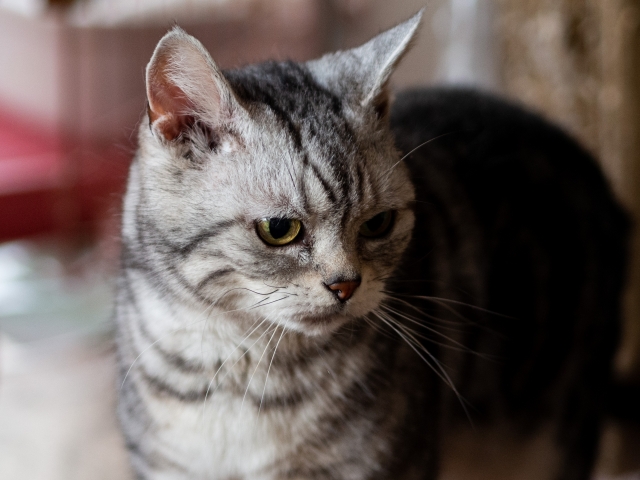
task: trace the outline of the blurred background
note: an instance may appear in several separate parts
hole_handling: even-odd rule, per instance
[[[127,463],[112,411],[115,394],[113,354],[109,321],[112,281],[118,260],[119,207],[128,165],[135,149],[136,126],[145,107],[144,69],[159,38],[175,22],[200,39],[223,68],[269,58],[305,60],[334,49],[354,46],[427,6],[419,40],[393,78],[394,87],[445,83],[471,85],[505,95],[529,106],[565,127],[596,155],[623,205],[640,221],[640,0],[429,0],[293,0],[0,0],[0,479],[7,480],[129,479]],[[640,382],[640,236],[635,234],[625,306],[625,333],[617,361],[620,378]],[[637,427],[613,423],[606,430],[598,478],[640,479],[640,440]],[[453,467],[449,478],[458,478]]]

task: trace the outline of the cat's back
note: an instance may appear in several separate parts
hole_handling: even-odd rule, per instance
[[[456,398],[446,403],[453,413],[447,433],[455,446],[457,435],[466,438],[467,412],[486,435],[472,450],[484,448],[494,429],[509,447],[527,445],[527,438],[551,438],[552,452],[562,452],[557,463],[544,469],[558,472],[559,478],[588,478],[597,447],[600,425],[613,370],[613,358],[618,342],[628,223],[594,158],[565,132],[533,113],[490,95],[465,89],[417,89],[399,94],[389,117],[397,145],[409,169],[416,192],[414,237],[403,267],[404,284],[417,307],[431,313],[432,318],[448,316],[437,329],[436,340],[463,347],[464,352],[444,346],[439,353],[468,409],[463,413]],[[429,310],[439,299],[454,299],[438,311]]]
[[[557,208],[566,202],[567,207],[588,214],[607,213],[620,229],[626,226],[626,217],[617,204],[595,160],[574,140],[559,128],[535,114],[519,106],[487,93],[465,88],[423,88],[405,91],[399,94],[393,106],[391,120],[398,147],[404,154],[427,142],[407,156],[406,162],[414,174],[429,166],[424,163],[438,162],[439,168],[450,168],[470,196],[477,211],[485,218],[491,218],[500,202],[536,194],[536,200],[547,202],[537,209]]]
[[[433,209],[433,203],[448,195],[449,209],[469,211],[467,218],[482,235],[484,243],[515,235],[522,241],[531,240],[544,246],[549,252],[572,251],[591,245],[592,252],[580,252],[585,255],[610,255],[607,259],[621,267],[628,227],[628,217],[616,200],[596,160],[577,142],[558,127],[521,107],[489,94],[462,88],[411,89],[398,95],[392,109],[390,120],[397,144],[411,173],[418,195],[416,209],[419,214]]]
[[[462,342],[474,349],[500,359],[496,367],[470,357],[460,366],[462,387],[475,402],[479,412],[489,411],[499,389],[511,411],[579,408],[570,392],[580,388],[597,404],[609,379],[612,356],[617,345],[628,222],[593,157],[566,133],[539,116],[493,96],[469,89],[414,89],[398,95],[389,120],[416,187],[416,225],[412,257],[420,257],[420,266],[411,268],[420,281],[440,280],[440,272],[447,271],[446,288],[420,286],[424,294],[445,296],[464,289],[460,299],[504,316],[468,313],[493,331],[467,330]]]

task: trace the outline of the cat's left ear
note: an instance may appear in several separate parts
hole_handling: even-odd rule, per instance
[[[362,46],[349,50],[332,53],[306,63],[308,67],[318,82],[325,87],[359,104],[364,107],[373,106],[381,117],[386,116],[389,102],[388,81],[396,66],[410,47],[415,37],[423,15],[423,9],[406,21],[380,34]]]
[[[236,98],[232,89],[217,66],[201,43],[176,26],[160,40],[146,69],[146,84],[148,103],[148,112],[151,128],[169,141],[176,140],[196,121],[206,125],[214,131],[219,127],[233,120],[243,110]]]

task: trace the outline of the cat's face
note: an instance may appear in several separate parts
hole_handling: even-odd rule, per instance
[[[406,170],[397,153],[384,119],[381,75],[388,75],[389,71],[372,73],[378,85],[366,89],[371,98],[367,100],[348,83],[348,74],[337,72],[345,58],[334,55],[308,64],[271,63],[222,74],[194,40],[175,30],[162,40],[172,47],[162,57],[162,41],[149,68],[150,124],[141,128],[138,172],[143,216],[152,224],[161,245],[169,245],[167,263],[186,293],[198,302],[213,303],[243,315],[263,319],[313,336],[330,331],[350,320],[370,313],[384,298],[385,280],[394,272],[410,240],[414,219],[411,208],[414,195]],[[175,51],[183,59],[193,54],[193,63],[175,64]],[[202,65],[196,56],[203,55]]]

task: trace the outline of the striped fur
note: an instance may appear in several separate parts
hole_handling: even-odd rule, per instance
[[[456,139],[417,150],[405,160],[402,156],[427,140],[466,126],[440,124],[438,118],[465,96],[451,93],[447,104],[423,107],[422,98],[402,97],[389,117],[386,85],[391,72],[411,42],[421,17],[417,16],[358,48],[305,63],[271,62],[222,73],[197,41],[176,28],[161,40],[147,70],[149,114],[139,129],[139,152],[132,165],[124,204],[122,268],[118,281],[116,312],[120,369],[119,414],[135,470],[139,479],[435,479],[443,414],[456,426],[458,398],[444,405],[448,392],[463,393],[487,421],[508,419],[518,426],[529,412],[571,430],[584,421],[565,422],[559,409],[580,388],[561,375],[583,375],[592,364],[606,372],[613,349],[615,331],[602,345],[594,363],[582,362],[580,351],[592,345],[572,347],[553,344],[557,364],[543,365],[548,382],[526,376],[530,364],[482,328],[504,330],[520,342],[520,332],[483,310],[457,308],[456,300],[519,317],[519,306],[503,302],[504,279],[487,274],[502,234],[489,225],[472,202],[473,184],[447,159],[463,158],[469,141]],[[285,247],[270,247],[256,234],[256,222],[263,218],[293,218],[303,222],[301,238]],[[602,292],[614,331],[621,274],[613,267],[603,273],[611,284],[587,286]],[[392,229],[377,239],[358,234],[363,222],[384,211],[395,211]],[[601,263],[600,250],[624,235],[610,232],[588,211],[584,220],[606,239],[585,262]],[[327,285],[352,279],[361,283],[349,301],[339,301]],[[571,439],[558,439],[570,460],[595,446],[593,438],[581,451]],[[516,355],[511,370],[486,361],[486,355]],[[590,462],[556,478],[585,478]],[[616,209],[603,183],[588,186]],[[474,110],[456,109],[457,121],[473,120]],[[580,330],[579,315],[571,310],[567,328]],[[559,400],[550,408],[539,408],[547,398],[552,389]],[[602,387],[608,379],[604,372],[586,391]],[[588,158],[567,138],[569,154]],[[587,413],[598,411],[597,401],[584,405]],[[526,117],[515,109],[511,115],[516,123]],[[527,316],[525,324],[539,326]],[[446,298],[424,300],[425,295]]]

